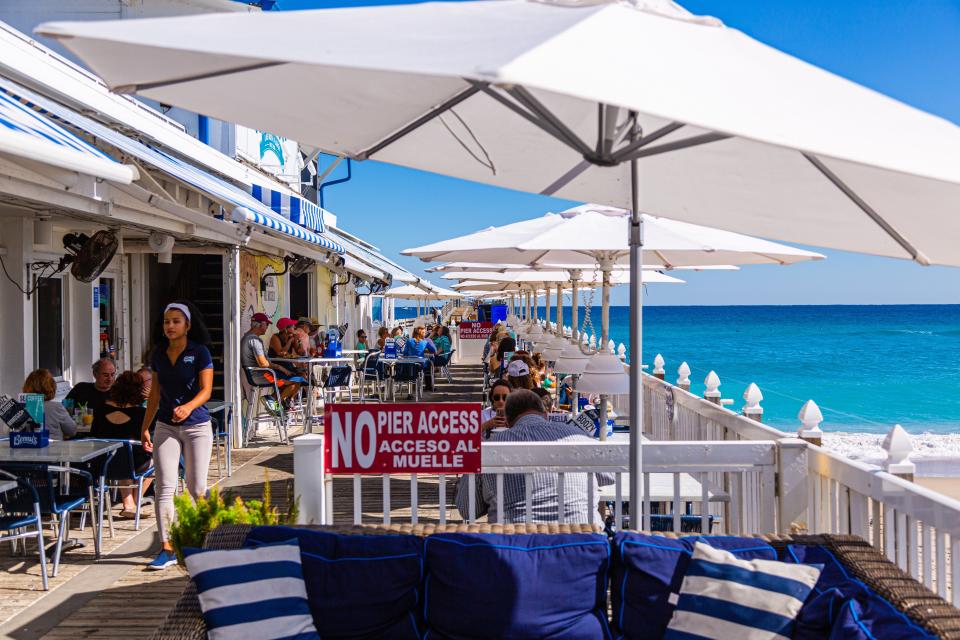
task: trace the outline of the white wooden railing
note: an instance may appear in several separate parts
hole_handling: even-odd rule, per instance
[[[672,515],[672,528],[678,531],[689,504],[691,514],[701,516],[701,531],[736,534],[778,531],[777,511],[769,506],[775,504],[778,443],[771,441],[743,442],[659,442],[646,444],[643,453],[644,484],[643,527],[651,529],[651,503],[663,505],[662,513]],[[364,487],[370,495],[375,519],[387,525],[399,518],[391,512],[401,510],[405,519],[414,524],[428,517],[442,524],[452,521],[475,522],[476,476],[432,476],[429,481],[437,499],[428,510],[419,504],[426,478],[414,475],[352,476],[352,481],[335,483],[336,477],[323,471],[323,435],[308,435],[295,439],[295,494],[299,496],[302,521],[344,524],[339,517],[358,525],[365,520]],[[482,464],[486,481],[495,482],[497,499],[496,510],[502,513],[503,483],[506,475],[519,474],[525,475],[524,521],[533,522],[531,489],[533,474],[557,474],[559,517],[562,524],[566,502],[564,477],[570,474],[587,473],[587,505],[608,504],[616,528],[623,526],[624,506],[628,501],[629,444],[612,442],[538,443],[483,443]],[[465,482],[469,507],[464,515],[448,502],[448,483]],[[394,500],[393,486],[396,481],[409,482],[409,492],[403,491],[403,502]],[[595,474],[611,474],[615,482],[602,493]],[[346,491],[347,497],[335,492]]]
[[[814,533],[840,533],[857,535],[870,542],[890,560],[956,606],[960,604],[960,589],[951,589],[960,579],[960,502],[884,471],[878,467],[855,461],[817,446],[809,445],[807,450],[808,468],[807,495],[808,515],[807,528]]]

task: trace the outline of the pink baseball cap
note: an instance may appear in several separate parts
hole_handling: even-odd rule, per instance
[[[276,324],[277,328],[281,330],[285,329],[289,327],[296,326],[296,321],[288,317],[283,317],[278,320]]]

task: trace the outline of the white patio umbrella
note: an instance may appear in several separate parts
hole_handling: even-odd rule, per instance
[[[455,291],[438,287],[431,285],[427,289],[412,285],[406,285],[399,287],[392,288],[383,293],[384,297],[404,299],[416,299],[437,300],[462,298],[464,296]]]
[[[641,269],[642,211],[800,243],[913,259],[920,263],[959,265],[960,128],[791,57],[711,19],[693,16],[668,0],[501,0],[247,14],[218,14],[160,19],[46,24],[37,32],[55,38],[89,64],[113,88],[313,144],[320,150],[359,159],[369,158],[521,190],[631,209],[620,231],[629,234],[631,271]],[[640,286],[631,284],[631,363],[640,363]],[[631,430],[631,492],[641,493],[639,428]],[[638,420],[642,393],[639,366],[632,366],[630,413]],[[263,33],[283,33],[283,47]]]
[[[503,273],[511,271],[536,270],[548,271],[564,269],[583,269],[584,265],[564,264],[531,265],[473,262],[462,262],[458,261],[441,264],[423,269],[427,272],[492,272]],[[670,267],[670,270],[699,271],[716,271],[739,270],[737,265],[714,265],[683,266]],[[643,270],[656,270],[664,268],[645,264]]]

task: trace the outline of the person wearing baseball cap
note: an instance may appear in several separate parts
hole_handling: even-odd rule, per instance
[[[240,353],[241,366],[245,368],[269,368],[277,372],[278,377],[276,381],[281,390],[281,400],[287,401],[296,394],[300,386],[293,380],[294,374],[280,365],[272,364],[265,355],[261,337],[272,323],[269,317],[263,313],[255,313],[251,318],[250,330],[241,338]],[[254,379],[258,384],[274,382],[274,376],[267,373],[258,373],[254,375]]]

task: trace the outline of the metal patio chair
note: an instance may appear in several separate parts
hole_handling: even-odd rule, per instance
[[[26,539],[36,538],[41,571],[42,586],[45,591],[49,589],[46,560],[46,551],[43,537],[40,499],[37,491],[28,480],[0,469],[0,479],[14,480],[18,483],[16,488],[0,493],[0,520],[0,542],[11,541],[16,545],[22,539],[25,553],[26,549]],[[33,532],[27,529],[34,526]]]
[[[248,407],[243,439],[244,447],[248,444],[250,437],[257,433],[257,426],[262,418],[266,418],[275,423],[283,443],[289,443],[288,428],[289,412],[284,409],[277,380],[280,378],[275,370],[262,367],[243,367],[247,383],[250,388],[252,397],[248,398]],[[268,380],[264,374],[269,374],[274,380]]]
[[[367,385],[371,383],[376,391],[377,400],[382,403],[384,394],[385,377],[379,364],[381,351],[372,351],[366,354],[363,362],[357,372],[358,376],[360,403],[366,402],[366,395]]]

